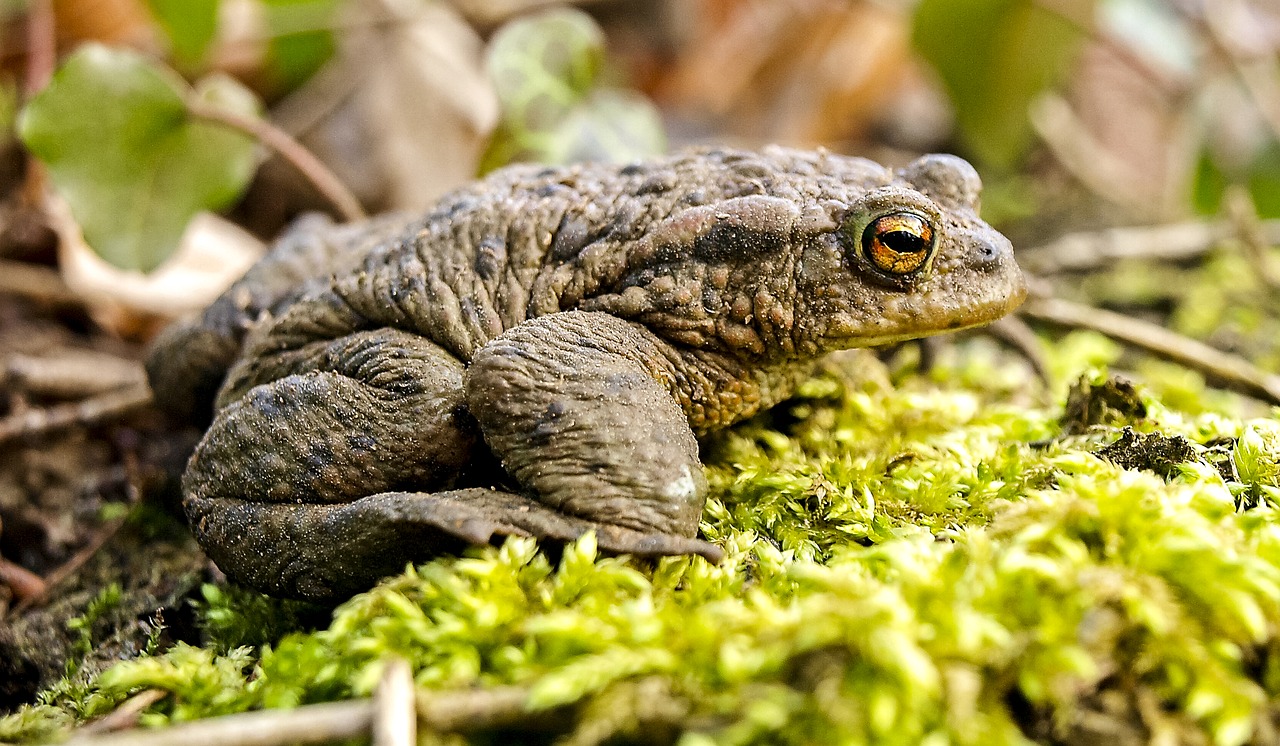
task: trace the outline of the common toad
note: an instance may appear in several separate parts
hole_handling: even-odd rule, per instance
[[[826,351],[888,343],[987,323],[1016,308],[1026,293],[1008,241],[976,216],[981,182],[969,164],[953,156],[929,155],[896,172],[859,158],[773,147],[757,152],[706,150],[626,166],[510,167],[447,195],[423,217],[390,216],[337,227],[319,219],[302,221],[197,320],[172,327],[157,341],[147,366],[158,404],[173,413],[209,425],[183,476],[184,508],[200,544],[231,578],[269,593],[317,599],[347,596],[419,559],[513,533],[566,541],[592,528],[605,550],[652,555],[695,553],[715,560],[720,548],[695,538],[708,487],[698,457],[698,438],[782,401]]]

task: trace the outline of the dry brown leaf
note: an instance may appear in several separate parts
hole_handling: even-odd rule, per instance
[[[482,63],[482,40],[457,12],[442,4],[409,0],[366,0],[354,6],[355,28],[343,50],[344,64],[357,66],[362,84],[357,93],[371,144],[388,186],[387,207],[394,209],[420,209],[449,189],[474,177],[479,156],[499,116],[497,99]]]
[[[106,329],[123,337],[144,338],[168,320],[198,311],[207,305],[261,256],[264,250],[262,242],[234,224],[212,213],[199,213],[189,224],[177,251],[150,275],[119,269],[102,260],[85,242],[65,203],[54,196],[47,200],[46,208],[59,238],[59,265],[68,286],[83,298],[94,320]]]

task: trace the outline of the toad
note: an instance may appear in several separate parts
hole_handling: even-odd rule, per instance
[[[198,319],[171,327],[156,341],[147,366],[158,405],[177,416],[208,427],[183,474],[183,506],[199,543],[229,578],[271,594],[317,599],[347,597],[412,562],[512,534],[565,542],[592,529],[604,551],[642,555],[699,554],[715,561],[722,551],[696,536],[708,486],[698,456],[698,439],[786,399],[826,351],[890,343],[990,323],[1019,305],[1026,292],[1008,240],[977,217],[980,179],[968,162],[946,155],[928,155],[897,171],[860,158],[772,147],[759,152],[703,150],[626,166],[509,167],[445,196],[422,217],[390,216],[337,227],[315,217],[296,226]]]

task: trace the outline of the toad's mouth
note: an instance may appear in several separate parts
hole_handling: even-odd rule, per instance
[[[902,307],[894,322],[895,314],[886,314],[870,324],[865,319],[846,314],[837,314],[829,319],[824,336],[831,348],[873,347],[899,343],[904,341],[971,329],[988,325],[1014,311],[1025,301],[1027,294],[1025,284],[1019,281],[1013,284],[1008,292],[978,297],[967,297],[963,303]]]

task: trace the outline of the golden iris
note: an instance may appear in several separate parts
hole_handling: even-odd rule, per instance
[[[865,256],[877,269],[893,275],[908,275],[921,269],[927,263],[933,248],[933,230],[925,219],[913,213],[899,212],[879,217],[868,225],[863,234],[862,241]]]

